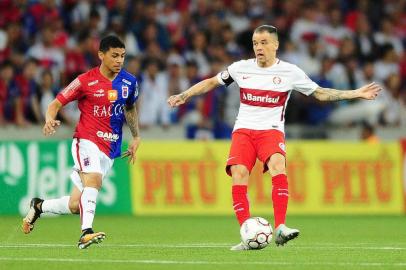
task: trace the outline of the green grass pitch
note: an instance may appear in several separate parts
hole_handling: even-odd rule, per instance
[[[276,247],[274,243],[263,250],[236,252],[229,251],[230,246],[239,242],[239,232],[236,220],[232,217],[143,217],[121,216],[96,216],[95,229],[106,231],[107,237],[103,243],[92,246],[85,250],[80,250],[75,246],[80,233],[78,216],[69,216],[50,218],[40,218],[32,234],[24,235],[20,229],[20,216],[0,216],[0,270],[28,269],[32,270],[61,269],[97,270],[106,269],[120,270],[125,269],[208,269],[212,270],[217,269],[285,269],[406,269],[406,216],[288,216],[288,224],[301,230],[300,236],[283,247]]]

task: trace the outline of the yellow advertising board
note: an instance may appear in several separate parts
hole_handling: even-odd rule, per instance
[[[403,190],[401,176],[401,149],[399,143],[386,143],[374,145],[359,143],[315,142],[296,142],[292,141],[287,144],[287,159],[289,188],[290,196],[288,214],[399,214],[403,212]],[[225,172],[225,164],[228,154],[230,141],[200,142],[158,142],[148,141],[143,143],[138,152],[136,164],[131,167],[130,175],[131,181],[133,210],[136,215],[212,215],[223,215],[232,214],[231,187],[231,179]],[[252,215],[272,215],[271,184],[271,177],[268,173],[262,174],[262,165],[258,161],[250,177],[249,194]]]

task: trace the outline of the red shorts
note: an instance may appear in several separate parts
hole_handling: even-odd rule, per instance
[[[239,129],[233,132],[231,146],[229,156],[227,160],[226,170],[227,174],[231,176],[231,172],[230,169],[231,165],[242,165],[246,166],[250,173],[255,164],[257,158],[264,163],[264,172],[268,171],[267,163],[270,157],[275,153],[279,153],[285,156],[285,140],[284,133],[278,130],[261,130]]]

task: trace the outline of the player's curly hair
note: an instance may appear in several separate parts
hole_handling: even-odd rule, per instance
[[[105,37],[100,41],[99,50],[100,51],[104,53],[108,51],[111,48],[124,48],[125,50],[125,45],[118,37],[113,35],[110,35]]]

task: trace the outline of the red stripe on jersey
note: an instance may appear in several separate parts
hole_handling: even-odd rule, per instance
[[[284,119],[286,106],[286,102],[283,106],[280,120],[283,121]]]
[[[77,138],[76,148],[76,152],[78,163],[79,163],[80,171],[82,171],[82,167],[80,159],[79,150],[79,138]]]
[[[252,106],[265,107],[278,107],[285,106],[288,96],[288,92],[280,92],[269,90],[263,90],[243,88],[240,88],[240,99],[241,103]]]
[[[283,106],[280,120],[283,121],[284,121],[286,110],[287,101],[286,101]],[[288,96],[289,98],[289,93]]]

